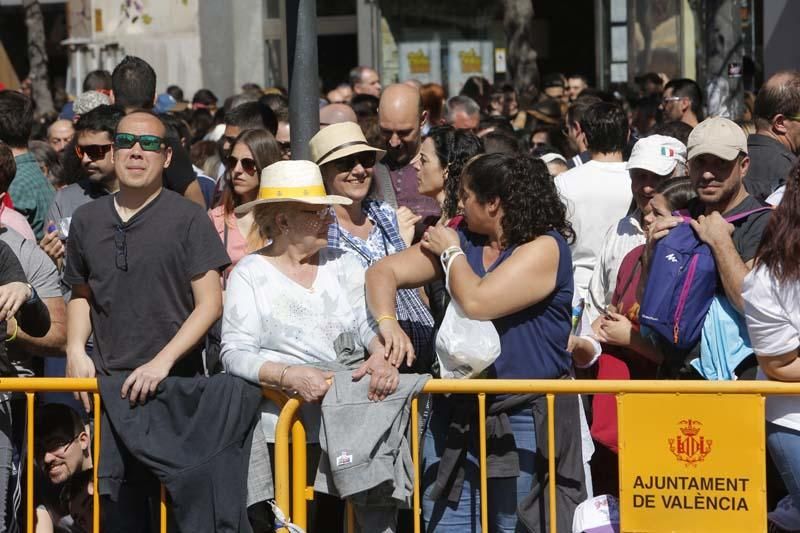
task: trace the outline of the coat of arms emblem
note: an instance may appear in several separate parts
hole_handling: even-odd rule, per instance
[[[673,438],[669,438],[668,441],[670,450],[678,460],[684,462],[688,465],[697,467],[697,463],[702,462],[711,451],[712,441],[704,436],[700,435],[702,423],[698,420],[686,419],[679,422],[679,433]]]

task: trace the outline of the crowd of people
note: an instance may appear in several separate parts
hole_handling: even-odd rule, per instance
[[[272,503],[278,405],[261,397],[262,387],[300,398],[308,445],[308,482],[318,491],[310,505],[309,532],[342,530],[345,499],[352,503],[358,531],[406,531],[412,529],[408,405],[427,379],[451,373],[438,332],[454,315],[492,325],[499,339],[497,355],[475,374],[492,379],[660,379],[800,381],[800,267],[800,71],[776,72],[754,96],[742,121],[706,115],[702,91],[695,81],[646,73],[625,94],[594,89],[583,75],[550,74],[524,92],[474,76],[449,98],[442,85],[411,80],[384,85],[375,69],[360,67],[320,96],[319,131],[309,142],[310,161],[292,159],[288,93],[251,83],[221,102],[206,88],[187,101],[177,85],[158,95],[156,74],[146,61],[129,55],[112,72],[90,72],[79,95],[55,117],[39,117],[29,95],[0,91],[0,364],[3,376],[97,377],[103,400],[100,465],[93,464],[90,395],[39,395],[34,457],[25,457],[25,397],[2,393],[0,407],[0,532],[24,526],[24,461],[36,461],[36,532],[92,532],[91,499],[99,490],[104,532],[157,531],[160,481],[169,494],[171,527],[181,531],[271,531],[282,525]],[[480,531],[480,498],[487,498],[491,531],[548,531],[546,504],[547,407],[540,395],[499,395],[487,401],[488,494],[479,490],[477,406],[472,398],[437,395],[420,402],[422,519],[424,531]],[[602,395],[556,399],[558,531],[573,531],[573,518],[591,511],[594,497],[619,497],[616,410]],[[791,396],[766,401],[770,523],[774,531],[800,531],[800,404]],[[649,314],[654,292],[667,286],[664,245],[684,230],[713,257],[714,294],[685,290],[681,309],[701,309],[696,336],[662,334]]]

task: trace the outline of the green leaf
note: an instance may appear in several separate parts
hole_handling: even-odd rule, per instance
[[[145,14],[142,16],[142,20],[144,24],[148,25],[152,23],[152,19],[153,20],[151,16],[147,14]]]

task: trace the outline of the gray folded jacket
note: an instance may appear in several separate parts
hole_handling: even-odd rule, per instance
[[[344,498],[348,496],[355,505],[386,506],[394,507],[409,503],[413,490],[413,465],[408,440],[411,399],[420,392],[430,375],[400,374],[398,389],[383,401],[375,402],[368,400],[369,376],[365,376],[357,382],[352,381],[352,372],[365,361],[365,352],[350,333],[343,333],[333,342],[338,359],[334,362],[312,364],[316,368],[334,372],[333,384],[322,401],[319,440],[322,451],[315,484],[316,491]]]

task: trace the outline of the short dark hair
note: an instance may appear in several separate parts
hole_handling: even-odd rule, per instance
[[[100,105],[89,112],[81,116],[75,125],[76,134],[86,131],[99,132],[106,132],[113,138],[118,123],[125,115],[124,110],[118,106],[114,105]]]
[[[277,119],[271,109],[256,102],[246,102],[229,110],[225,116],[225,124],[238,127],[243,130],[248,129],[265,129],[269,131],[274,135],[277,131]]]
[[[143,59],[133,56],[126,56],[114,70],[112,74],[112,87],[115,103],[124,107],[134,107],[148,109],[153,108],[156,90],[156,74],[152,67]]]
[[[65,404],[55,403],[50,403],[36,409],[35,426],[35,430],[37,437],[37,441],[42,441],[49,436],[54,435],[67,438],[73,438],[85,430],[84,424],[79,414],[73,409]]]
[[[657,123],[648,134],[650,135],[657,134],[672,137],[680,141],[685,145],[688,145],[688,138],[693,128],[693,127],[680,120]]]
[[[110,90],[112,87],[112,76],[107,70],[95,70],[88,73],[84,79],[82,87],[82,92],[93,91]]]
[[[378,116],[378,111],[380,99],[373,95],[365,94],[359,94],[352,97],[350,104],[357,117],[362,118],[374,116]]]
[[[677,79],[673,79],[664,86],[664,91],[671,88],[673,96],[685,97],[691,101],[691,109],[698,119],[702,121],[702,111],[703,99],[702,92],[698,84],[693,80],[686,78],[681,78]]]
[[[191,134],[189,126],[182,118],[173,114],[169,113],[160,115],[161,121],[165,124],[166,132],[165,138],[169,140],[169,144],[173,146],[182,144],[182,138],[186,144],[184,147],[188,150],[188,144],[191,140]]]
[[[602,99],[596,96],[586,94],[586,90],[585,89],[577,99],[569,105],[567,112],[567,124],[580,123],[587,109],[594,104],[602,101]]]
[[[483,130],[493,128],[493,132],[502,132],[514,135],[513,126],[507,117],[503,116],[486,116],[481,118],[479,123],[478,130]]]
[[[6,143],[13,148],[22,148],[26,147],[32,131],[34,120],[33,116],[34,106],[33,101],[26,96],[15,91],[5,90],[0,92],[0,140]]]
[[[207,106],[212,106],[217,104],[218,99],[211,90],[207,89],[200,89],[194,93],[192,100],[192,104],[201,104]]]
[[[495,130],[483,136],[482,139],[485,153],[489,154],[494,153],[515,154],[519,153],[519,140],[512,134],[510,134],[502,130]]]
[[[271,93],[263,96],[259,99],[259,103],[271,109],[279,122],[289,122],[289,101],[287,97],[279,93]]]
[[[765,83],[756,96],[753,115],[758,128],[769,128],[769,123],[777,114],[790,115],[800,114],[800,71],[781,71],[772,76],[786,76],[786,81],[779,83]]]
[[[590,151],[600,153],[622,152],[627,144],[629,129],[627,116],[620,105],[603,102],[599,102],[589,106],[580,122],[580,126],[585,133],[587,146]]]
[[[166,88],[166,93],[173,97],[177,102],[184,102],[184,95],[183,91],[179,86],[175,85],[171,85]]]
[[[7,191],[16,173],[16,165],[12,150],[6,143],[0,142],[0,193]]]

